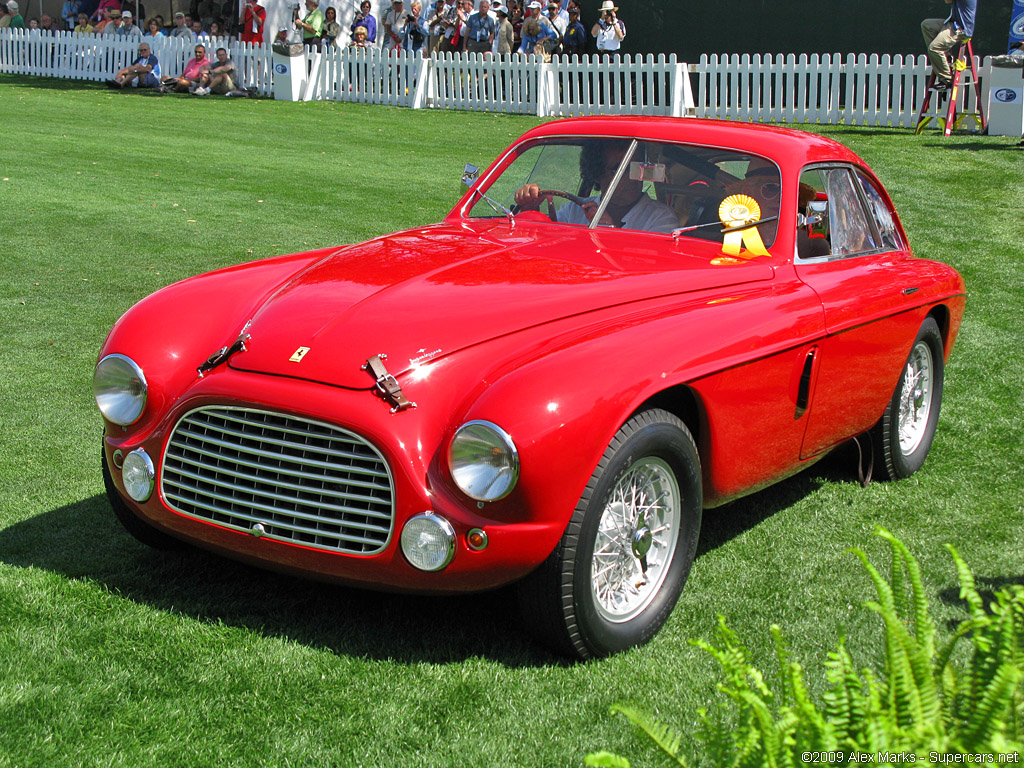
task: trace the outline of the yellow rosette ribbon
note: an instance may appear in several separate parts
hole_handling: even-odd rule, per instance
[[[730,196],[723,200],[719,208],[719,219],[726,228],[722,250],[727,256],[749,259],[758,256],[770,257],[771,255],[765,247],[756,226],[751,226],[761,219],[760,207],[755,199],[747,195],[738,194]]]

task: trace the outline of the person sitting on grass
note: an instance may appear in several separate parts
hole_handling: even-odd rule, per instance
[[[186,65],[181,77],[167,77],[163,79],[163,88],[181,93],[193,92],[200,86],[204,68],[209,69],[211,64],[206,55],[205,46],[197,44],[194,50],[195,56]]]
[[[204,71],[201,85],[194,90],[195,95],[207,95],[211,92],[224,95],[235,89],[233,78],[235,67],[225,48],[221,47],[216,50],[216,60],[209,68]]]
[[[114,79],[107,81],[108,87],[119,90],[133,83],[138,79],[138,87],[145,88],[159,88],[161,84],[160,77],[160,67],[157,57],[151,51],[149,43],[144,42],[139,45],[138,57],[134,64],[120,70]]]

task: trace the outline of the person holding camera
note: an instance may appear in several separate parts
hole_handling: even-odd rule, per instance
[[[405,21],[402,32],[402,46],[404,50],[416,52],[423,51],[428,39],[429,33],[422,15],[422,5],[420,0],[413,0],[410,13],[405,15]]]
[[[592,29],[592,34],[597,40],[597,46],[599,54],[605,57],[616,55],[626,34],[625,25],[617,16],[618,7],[614,6],[613,0],[603,0],[600,10],[600,18]]]
[[[371,44],[376,42],[377,30],[377,22],[371,11],[371,4],[369,0],[363,0],[360,5],[360,9],[350,27],[350,31],[355,38],[356,28],[363,27],[366,33],[365,38],[365,42]]]
[[[297,4],[294,8],[293,13],[294,26],[302,31],[303,41],[304,46],[320,51],[321,36],[324,20],[323,14],[318,7],[318,0],[305,0],[306,13],[304,17],[299,18],[299,8]]]
[[[264,41],[263,31],[266,18],[266,9],[255,0],[245,0],[242,25],[240,38],[241,42],[256,45],[262,45]]]

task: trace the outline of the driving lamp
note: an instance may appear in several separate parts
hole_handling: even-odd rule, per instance
[[[445,519],[430,512],[425,512],[410,518],[404,526],[401,536],[401,547],[404,555],[414,567],[424,571],[438,571],[447,566],[452,560],[455,550],[455,531],[451,524]]]
[[[154,487],[155,473],[154,465],[146,451],[140,448],[129,453],[125,459],[122,468],[122,478],[126,492],[134,500],[138,502],[145,502],[151,495]]]
[[[120,354],[112,354],[103,358],[97,365],[94,373],[93,390],[97,405],[102,414],[108,421],[121,426],[127,426],[139,420],[145,408],[147,397],[147,383],[142,370],[132,359]]]
[[[515,487],[519,474],[519,459],[517,450],[510,436],[498,426],[488,421],[471,421],[459,427],[449,446],[449,466],[453,479],[461,491],[474,500],[485,502],[498,500],[508,495]]]

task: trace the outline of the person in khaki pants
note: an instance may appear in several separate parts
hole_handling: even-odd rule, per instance
[[[952,78],[949,57],[949,52],[959,43],[973,36],[977,0],[945,0],[951,7],[950,15],[945,20],[932,18],[922,21],[921,28],[935,77],[934,89],[947,91],[950,87]]]

